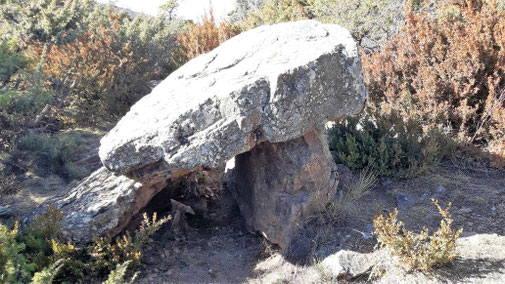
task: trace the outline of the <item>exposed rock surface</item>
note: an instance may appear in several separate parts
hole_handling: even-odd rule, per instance
[[[268,239],[284,248],[288,247],[291,239],[307,218],[318,209],[313,201],[316,195],[323,195],[328,199],[335,195],[338,182],[338,175],[328,147],[325,132],[316,130],[308,133],[302,137],[281,143],[261,143],[250,151],[235,157],[235,166],[230,175],[229,184],[234,190],[242,213],[249,228],[263,233]]]
[[[260,27],[236,36],[209,53],[197,57],[174,72],[148,95],[135,104],[127,115],[101,140],[100,155],[103,164],[112,171],[142,179],[164,179],[179,172],[184,174],[200,166],[215,168],[237,155],[248,151],[261,142],[277,143],[292,140],[323,126],[327,121],[358,112],[363,108],[366,92],[363,82],[359,52],[356,44],[347,30],[337,25],[327,25],[312,21],[300,21]]]
[[[104,167],[102,167],[61,195],[51,199],[40,206],[36,211],[34,215],[42,213],[46,210],[49,205],[53,204],[63,211],[64,217],[61,227],[65,238],[79,243],[88,242],[95,236],[103,236],[106,234],[114,235],[119,233],[128,223],[133,216],[139,212],[139,210],[146,206],[150,199],[164,187],[165,183],[151,184],[148,186],[143,186],[142,184],[124,176],[117,176]]]

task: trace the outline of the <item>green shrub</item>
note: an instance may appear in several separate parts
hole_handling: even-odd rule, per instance
[[[454,146],[441,134],[435,131],[425,131],[419,124],[412,120],[405,120],[393,113],[383,116],[366,114],[360,117],[351,117],[337,123],[328,131],[330,148],[337,163],[342,163],[354,170],[368,168],[377,171],[379,175],[397,178],[406,178],[416,176],[437,165],[442,157],[451,152]]]
[[[152,241],[150,237],[165,223],[170,220],[170,216],[157,221],[157,215],[155,212],[150,220],[145,213],[140,227],[135,234],[133,238],[129,233],[117,238],[114,243],[110,237],[103,237],[94,240],[94,244],[88,248],[90,254],[99,267],[106,268],[110,270],[114,269],[117,265],[130,260],[134,266],[138,265],[141,257],[141,248],[146,244]]]
[[[66,259],[60,259],[57,261],[40,271],[35,273],[30,283],[33,284],[49,284],[54,282],[55,278],[61,271],[65,264]]]
[[[16,221],[14,228],[10,230],[2,224],[0,224],[0,283],[27,283],[31,278],[31,274],[35,269],[35,265],[28,263],[23,253],[26,247],[26,245],[17,241],[18,233],[19,235],[18,224]]]
[[[63,43],[73,38],[86,29],[90,20],[88,16],[94,8],[94,1],[90,0],[7,0],[0,2],[0,19],[9,30],[10,34],[20,38],[26,45],[36,41],[49,42],[57,44]]]
[[[35,218],[29,227],[25,230],[23,234],[18,237],[18,240],[25,245],[25,254],[30,263],[34,264],[37,271],[50,264],[50,262],[59,260],[53,257],[55,253],[54,248],[58,248],[58,241],[61,232],[60,227],[62,220],[63,213],[54,206],[50,206],[45,213],[40,215]]]
[[[17,44],[15,38],[11,38],[11,39],[0,41],[0,89],[6,85],[11,82],[11,78],[18,72],[24,68],[27,62],[22,54],[18,52]],[[0,105],[1,107],[1,100]]]
[[[61,225],[63,213],[54,206],[50,206],[44,214],[37,216],[23,232],[19,233],[17,221],[12,230],[0,223],[0,284],[7,283],[28,283],[31,279],[33,283],[80,283],[103,278],[109,275],[107,283],[123,283],[127,270],[140,264],[141,249],[147,243],[151,241],[151,237],[170,217],[157,220],[156,213],[149,219],[146,214],[142,223],[133,238],[127,234],[113,241],[109,238],[100,238],[87,247],[77,247],[70,243],[64,244],[61,240]],[[135,273],[129,283],[133,282],[137,274]]]
[[[118,264],[114,270],[112,270],[104,284],[129,284],[134,283],[134,282],[138,275],[138,272],[134,274],[130,281],[127,282],[125,281],[126,273],[132,261],[130,260],[128,261],[127,261],[122,264]]]
[[[401,23],[403,19],[402,11],[404,6],[404,0],[385,0],[381,1],[369,0],[312,0],[310,8],[318,20],[323,22],[340,24],[348,29],[360,45],[367,50],[376,50],[389,37],[394,34]]]
[[[17,99],[12,100],[12,96],[3,95],[8,89],[1,91],[0,104],[10,103],[10,108],[6,113],[0,112],[9,121],[18,121],[20,117],[24,117],[19,124],[31,122],[47,104],[51,107],[45,115],[45,120],[61,120],[68,124],[95,124],[104,121],[114,121],[123,115],[137,100],[150,91],[153,80],[163,79],[178,66],[177,51],[177,33],[181,24],[170,12],[158,17],[149,17],[141,14],[132,19],[126,12],[119,11],[111,5],[107,6],[95,3],[91,0],[5,0],[0,2],[0,19],[3,30],[9,31],[0,35],[0,40],[6,41],[12,38],[18,39],[15,44],[2,44],[0,50],[0,88],[11,80],[12,75],[22,68],[22,76],[17,76],[15,86]],[[40,95],[50,92],[50,100]],[[38,94],[33,94],[32,89],[39,90]]]
[[[431,237],[426,227],[419,233],[410,232],[405,229],[402,222],[397,220],[398,213],[397,209],[386,218],[382,215],[378,216],[374,219],[375,234],[377,237],[379,247],[384,247],[391,254],[398,257],[401,265],[408,271],[415,271],[415,270],[427,272],[433,268],[445,265],[453,259],[456,255],[455,249],[457,240],[463,229],[453,230],[451,227],[453,221],[449,211],[451,204],[445,209],[441,208],[436,200],[432,199],[433,204],[436,206],[443,218],[438,229]]]
[[[247,16],[239,24],[243,30],[248,30],[264,24],[271,24],[283,22],[293,21],[310,18],[311,16],[310,12],[308,9],[308,0],[266,0],[261,7],[261,9],[253,11],[247,13]]]
[[[51,136],[44,134],[25,135],[18,141],[17,148],[20,150],[30,151],[37,154],[39,167],[45,171],[57,174],[68,180],[71,180],[79,177],[78,173],[71,163],[74,156],[78,150],[79,145],[83,144],[83,138],[79,135],[73,135]]]

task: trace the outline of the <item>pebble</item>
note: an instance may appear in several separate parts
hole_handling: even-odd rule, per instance
[[[462,213],[471,213],[472,211],[472,209],[468,207],[461,207],[463,208],[459,209],[459,212]]]
[[[414,203],[411,198],[411,197],[405,194],[397,194],[395,198],[399,206],[405,207],[409,207],[413,205]]]
[[[436,192],[440,194],[445,194],[447,192],[446,188],[441,185],[437,187]]]
[[[215,270],[211,269],[208,270],[209,275],[213,278],[216,278],[217,276],[217,274]]]
[[[496,208],[494,207],[491,208],[492,211],[496,211]]]

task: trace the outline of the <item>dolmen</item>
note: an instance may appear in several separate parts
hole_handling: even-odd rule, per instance
[[[338,175],[327,142],[324,124],[361,112],[368,95],[363,80],[359,49],[348,31],[341,26],[306,20],[301,21],[262,26],[235,36],[212,51],[190,61],[171,74],[147,95],[137,102],[107,135],[102,138],[99,153],[103,167],[72,187],[65,195],[55,197],[42,206],[53,203],[64,211],[63,231],[68,238],[76,242],[88,242],[93,236],[114,235],[122,231],[134,216],[173,181],[203,169],[214,169],[226,166],[224,182],[235,198],[249,230],[260,233],[272,242],[286,248],[294,234],[317,209],[313,201],[319,198],[333,198],[338,182]]]

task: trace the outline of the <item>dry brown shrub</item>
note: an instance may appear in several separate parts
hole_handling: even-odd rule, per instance
[[[109,26],[98,25],[95,29],[89,30],[76,39],[64,45],[35,44],[31,51],[31,58],[44,58],[43,63],[44,77],[50,82],[51,88],[55,90],[55,100],[52,104],[52,108],[59,109],[64,107],[78,114],[78,121],[93,122],[102,118],[112,118],[123,115],[133,103],[148,91],[147,83],[152,76],[151,72],[139,68],[146,59],[136,53],[130,42],[124,42],[121,36],[121,18],[119,14],[112,13],[108,15],[111,25]]]
[[[180,45],[180,60],[184,62],[192,59],[201,54],[206,53],[212,50],[228,39],[240,33],[240,29],[232,23],[227,22],[223,22],[218,25],[215,20],[212,7],[209,12],[204,14],[201,20],[203,22],[197,24],[189,23],[184,31],[178,35],[178,41]]]
[[[460,141],[484,146],[497,157],[494,161],[494,166],[505,166],[503,159],[505,155],[505,12],[499,9],[495,1],[470,1],[455,0],[442,2],[435,14],[424,12],[414,13],[407,7],[404,24],[397,35],[389,40],[382,49],[372,55],[363,55],[363,67],[373,106],[383,112],[396,111],[406,118],[418,120],[426,129],[431,128],[445,129]]]

